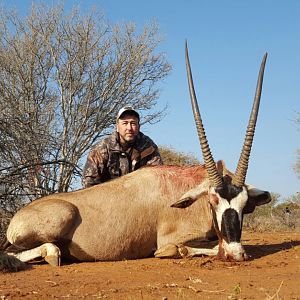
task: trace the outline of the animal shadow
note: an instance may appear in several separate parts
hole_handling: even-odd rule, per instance
[[[259,258],[273,254],[279,252],[286,250],[292,249],[292,248],[297,246],[300,245],[300,241],[288,241],[290,242],[285,242],[277,244],[256,245],[244,245],[245,251],[246,249],[247,254],[249,254],[251,260]]]

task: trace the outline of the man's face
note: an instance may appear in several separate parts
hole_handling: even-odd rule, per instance
[[[134,142],[135,139],[139,132],[139,127],[140,129],[138,118],[133,115],[129,114],[123,114],[119,119],[117,123],[117,132],[119,133],[121,145],[122,144]]]

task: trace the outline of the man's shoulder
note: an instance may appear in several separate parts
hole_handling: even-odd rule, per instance
[[[116,135],[115,133],[111,133],[111,134],[105,137],[91,148],[94,150],[107,149],[116,149],[118,148],[118,144],[117,140]]]
[[[140,132],[138,136],[137,143],[137,147],[141,150],[153,146],[151,147],[157,148],[157,146],[153,140],[148,136]]]

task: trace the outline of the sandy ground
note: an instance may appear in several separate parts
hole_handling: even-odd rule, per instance
[[[108,299],[231,299],[300,299],[300,232],[257,233],[243,232],[243,243],[247,252],[252,257],[249,261],[238,263],[223,262],[207,257],[199,257],[191,259],[169,259],[161,260],[153,258],[127,261],[66,264],[60,267],[52,267],[43,263],[32,265],[32,269],[16,273],[0,274],[0,299]]]

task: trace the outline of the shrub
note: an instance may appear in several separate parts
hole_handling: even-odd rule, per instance
[[[296,230],[300,228],[300,202],[299,195],[296,195],[290,198],[284,200],[280,202],[278,199],[280,195],[272,194],[272,199],[270,203],[257,207],[253,213],[248,215],[245,215],[244,220],[244,228],[249,230],[260,231],[258,232],[267,231],[277,231],[292,230]]]

